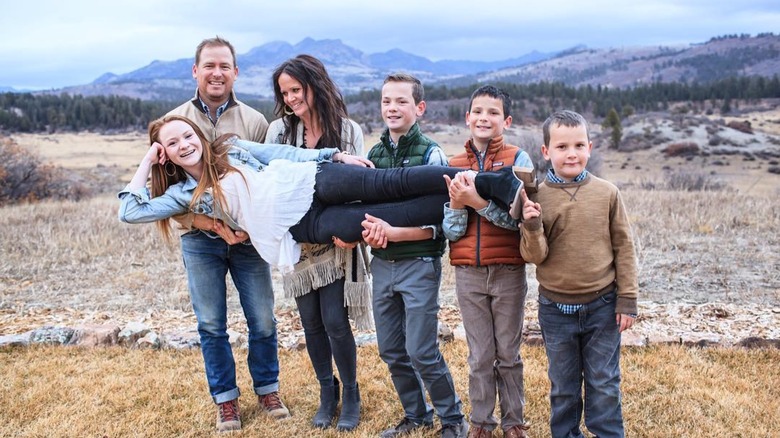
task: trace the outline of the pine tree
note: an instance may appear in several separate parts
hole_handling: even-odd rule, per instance
[[[611,129],[610,138],[610,148],[614,149],[618,149],[622,138],[622,126],[620,117],[617,111],[613,106],[609,111],[602,126],[606,129]]]

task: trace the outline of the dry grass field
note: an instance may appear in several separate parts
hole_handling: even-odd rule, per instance
[[[119,349],[81,349],[57,347],[0,349],[0,437],[200,437],[217,436],[213,431],[215,410],[209,398],[199,351],[156,351]],[[622,359],[624,412],[627,437],[698,437],[703,436],[774,437],[780,416],[780,373],[776,365],[780,359],[780,350],[689,349],[677,346],[624,349]],[[359,379],[363,401],[362,421],[358,429],[351,433],[322,432],[309,427],[309,422],[318,405],[318,389],[307,355],[303,352],[280,351],[282,392],[293,416],[281,423],[261,415],[251,391],[251,381],[244,365],[238,367],[238,382],[244,393],[240,399],[244,429],[232,437],[372,437],[401,418],[402,411],[393,391],[387,371],[374,346],[359,348]],[[523,347],[528,420],[532,423],[531,436],[537,438],[550,437],[547,422],[549,409],[546,358],[542,347]],[[466,347],[462,340],[444,345],[443,351],[455,379],[457,389],[468,410]],[[438,436],[433,430],[410,438]],[[236,356],[241,365],[244,352],[237,351]]]
[[[604,152],[603,175],[621,186],[633,225],[639,258],[642,314],[634,331],[646,335],[679,337],[680,333],[713,334],[728,344],[748,336],[780,339],[780,177],[766,171],[766,163],[734,160],[727,168],[709,166],[705,160],[664,159],[655,149],[630,153]],[[0,335],[20,333],[45,325],[116,324],[140,320],[159,332],[194,325],[179,248],[162,243],[153,227],[121,224],[116,218],[117,202],[110,194],[79,202],[50,202],[0,207]],[[1,348],[0,354],[0,436],[211,436],[214,411],[208,396],[198,351],[143,351],[114,348],[90,350],[61,347]],[[625,416],[629,436],[697,437],[703,434],[772,437],[780,420],[780,350],[749,351],[736,348],[693,349],[659,345],[640,349],[626,348],[623,359]],[[13,135],[15,140],[56,164],[88,171],[100,165],[117,173],[116,191],[122,188],[147,148],[143,134],[100,137],[97,133],[49,136]],[[244,361],[238,359],[245,431],[233,436],[319,436],[307,426],[316,405],[313,373],[305,353],[283,350],[281,384],[295,417],[279,425],[261,417],[251,396]],[[364,420],[358,431],[344,436],[372,436],[401,417],[385,368],[372,345],[361,348],[359,378],[365,401]],[[548,437],[546,360],[542,347],[524,347],[529,417],[533,424],[532,436]],[[645,189],[642,179],[663,177],[664,166],[714,170],[726,183],[725,191],[693,192]],[[466,347],[458,340],[443,347],[468,411]],[[293,302],[283,298],[276,283],[280,338],[300,335]],[[460,149],[466,134],[460,127],[438,127],[431,133],[451,155]],[[452,271],[446,268],[440,298],[451,321],[457,322]],[[535,324],[534,268],[529,267],[528,326]],[[243,323],[235,293],[230,295],[229,304],[231,326],[241,332]],[[519,139],[536,128],[516,128],[510,133]],[[767,121],[780,120],[777,112]],[[340,436],[330,431],[320,436]]]

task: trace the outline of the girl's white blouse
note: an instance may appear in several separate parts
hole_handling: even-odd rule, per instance
[[[284,272],[292,270],[293,265],[299,261],[301,249],[288,230],[298,223],[311,207],[315,190],[315,178],[317,171],[317,162],[293,162],[286,160],[273,160],[264,170],[256,171],[246,166],[237,166],[240,172],[232,172],[222,178],[221,184],[226,200],[225,211],[249,236],[253,245],[264,260]]]

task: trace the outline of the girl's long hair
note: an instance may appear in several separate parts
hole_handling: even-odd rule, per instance
[[[225,200],[219,179],[229,172],[238,170],[229,163],[227,153],[232,146],[236,136],[232,134],[225,134],[216,139],[213,143],[209,144],[202,131],[196,124],[186,117],[175,115],[168,115],[150,122],[148,129],[150,144],[156,142],[162,143],[159,137],[161,128],[166,124],[173,121],[181,121],[189,125],[202,143],[202,155],[203,171],[190,203],[190,208],[194,207],[200,198],[207,190],[211,189],[214,203],[214,211],[224,211]],[[151,171],[151,197],[161,196],[170,186],[186,180],[187,175],[184,169],[168,160],[165,165],[153,164]],[[156,226],[167,242],[171,240],[171,227],[170,218],[157,220]]]
[[[285,103],[278,81],[281,74],[285,73],[301,83],[305,102],[309,93],[314,93],[313,107],[308,108],[315,115],[323,132],[317,148],[328,147],[336,147],[343,151],[355,154],[355,145],[343,145],[342,140],[343,125],[352,130],[352,124],[347,122],[348,116],[347,108],[342,95],[338,88],[331,78],[322,62],[311,55],[302,54],[286,61],[276,68],[272,77],[275,99],[275,112],[277,116],[283,117],[285,128],[281,141],[285,144],[295,144],[297,128],[301,120],[296,114],[288,115],[284,113]],[[352,134],[347,138],[351,142]]]

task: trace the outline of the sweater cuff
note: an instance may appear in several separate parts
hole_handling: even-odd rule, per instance
[[[528,230],[529,231],[536,231],[542,228],[542,223],[541,216],[538,216],[538,217],[527,219],[522,223],[522,227]]]
[[[630,314],[637,315],[638,311],[637,300],[633,298],[622,297],[618,295],[616,303],[616,307],[615,314]]]

